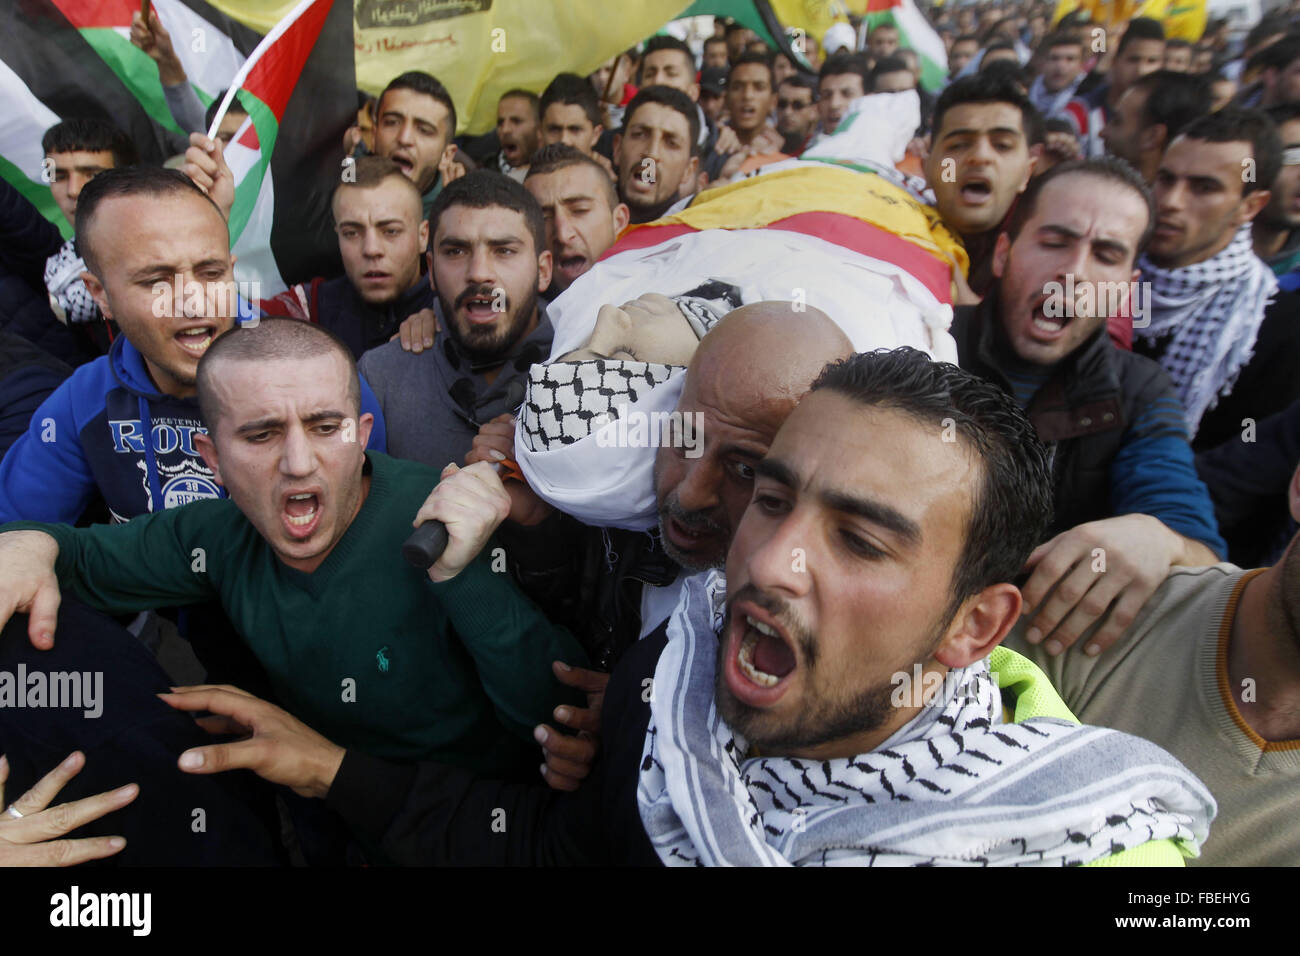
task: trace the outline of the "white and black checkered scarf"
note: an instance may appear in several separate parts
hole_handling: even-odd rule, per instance
[[[1228,393],[1251,356],[1267,305],[1278,288],[1271,270],[1253,251],[1250,222],[1242,226],[1227,247],[1210,259],[1177,269],[1161,269],[1144,255],[1139,261],[1143,279],[1151,283],[1150,323],[1144,327],[1134,326],[1135,339],[1149,343],[1172,336],[1160,360],[1175,385],[1185,411],[1189,435],[1195,435],[1202,416],[1216,405],[1219,397]]]
[[[713,570],[688,579],[668,628],[668,642],[656,667],[638,790],[639,811],[648,837],[665,865],[843,866],[848,865],[1067,865],[1087,863],[1155,840],[1172,839],[1187,855],[1196,856],[1216,810],[1212,794],[1181,763],[1152,743],[1120,732],[1044,717],[1004,724],[1000,692],[985,659],[959,671],[914,719],[872,751],[854,757],[819,761],[782,757],[747,757],[748,743],[721,719],[715,705],[715,673],[726,586],[722,573]]]

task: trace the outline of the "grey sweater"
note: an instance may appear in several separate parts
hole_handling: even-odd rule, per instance
[[[490,386],[481,373],[472,372],[469,361],[458,351],[439,306],[435,306],[440,328],[432,348],[417,354],[404,351],[397,340],[366,352],[357,364],[378,398],[385,417],[388,453],[392,456],[417,461],[440,470],[450,461],[462,466],[479,427],[504,412],[515,412],[522,403],[529,367],[548,358],[554,333],[543,303],[539,303],[539,323],[534,332],[518,343]]]

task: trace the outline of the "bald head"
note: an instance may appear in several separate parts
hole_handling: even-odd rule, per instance
[[[733,532],[751,497],[754,465],[766,453],[779,428],[825,366],[853,354],[853,345],[841,329],[822,311],[790,302],[767,301],[748,305],[729,313],[701,340],[688,369],[677,411],[697,415],[704,449],[699,457],[688,458],[682,448],[660,448],[656,462],[655,477],[661,530],[666,551],[687,569],[721,567]]]

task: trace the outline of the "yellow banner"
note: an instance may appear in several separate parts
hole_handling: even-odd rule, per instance
[[[1207,21],[1206,0],[1059,0],[1051,22],[1055,24],[1068,14],[1080,9],[1085,10],[1092,22],[1107,26],[1123,23],[1136,16],[1148,17],[1163,22],[1166,38],[1181,38],[1194,42],[1200,39]]]
[[[614,8],[605,0],[353,0],[357,86],[376,95],[397,74],[415,69],[433,74],[447,87],[457,107],[460,132],[485,132],[495,125],[497,99],[507,90],[520,87],[540,93],[556,74],[565,71],[586,75],[617,53],[651,36],[690,5],[690,0],[641,0]],[[208,0],[214,8],[264,33],[296,5],[296,0]]]

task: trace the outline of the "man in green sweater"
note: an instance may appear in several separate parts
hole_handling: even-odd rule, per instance
[[[487,543],[511,504],[496,472],[485,463],[442,471],[364,451],[372,416],[359,414],[358,375],[346,347],[327,331],[296,320],[264,318],[256,328],[237,328],[213,343],[198,369],[199,398],[209,430],[198,449],[230,496],[149,515],[124,524],[80,529],[24,522],[7,525],[0,535],[0,625],[16,611],[30,613],[29,636],[38,649],[50,649],[61,587],[109,614],[218,599],[267,672],[279,701],[288,711],[331,737],[395,761],[435,758],[481,772],[522,776],[539,762],[532,728],[551,719],[556,704],[576,702],[552,676],[553,660],[586,667],[585,655],[569,632],[548,622],[508,578],[503,555]],[[404,563],[399,548],[414,525],[434,518],[446,523],[450,543],[428,574]]]

